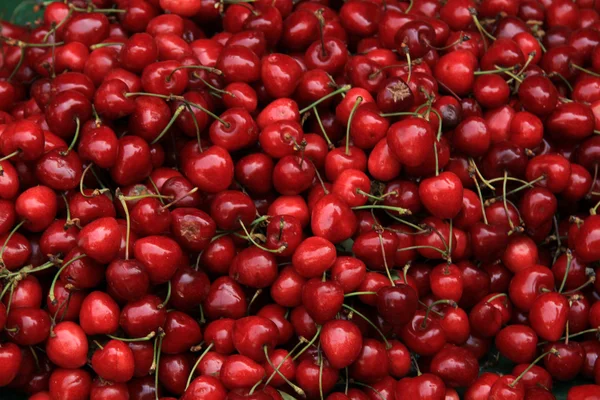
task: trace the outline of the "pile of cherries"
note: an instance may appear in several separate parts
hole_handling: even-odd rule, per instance
[[[40,18],[26,27],[0,22],[0,397],[12,390],[28,394],[30,400],[458,400],[552,400],[556,381],[588,383],[570,386],[567,400],[600,400],[600,230],[600,0],[301,0],[68,0],[33,4]],[[499,373],[498,363],[507,360],[514,366],[510,374]]]

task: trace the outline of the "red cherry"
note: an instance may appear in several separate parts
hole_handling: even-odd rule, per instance
[[[101,348],[95,351],[92,357],[92,367],[97,374],[103,379],[109,380],[115,382],[127,382],[133,377],[134,371],[134,356],[132,350],[124,342],[117,340],[111,340]]]

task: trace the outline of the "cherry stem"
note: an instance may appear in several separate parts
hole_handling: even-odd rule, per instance
[[[11,306],[12,304],[14,290],[16,285],[14,284],[10,284],[7,286],[10,286],[10,290],[8,303],[6,307],[5,314],[8,315],[9,315]],[[0,299],[1,301],[1,296]],[[3,295],[2,297],[4,297]]]
[[[571,66],[576,69],[595,77],[600,77],[600,74],[593,72],[574,63],[571,63]]]
[[[323,374],[324,361],[321,352],[320,347],[320,343],[319,345],[319,384],[320,400],[324,400],[323,390],[323,386],[322,382]]]
[[[218,121],[222,124],[227,128],[231,128],[231,124],[229,122],[225,121],[221,118],[212,112],[205,108],[195,103],[188,101],[184,99],[184,102],[188,105],[193,108],[195,108],[205,113],[211,117],[212,118]]]
[[[486,303],[489,303],[501,297],[508,297],[507,294],[503,293],[498,293],[487,300]]]
[[[195,187],[189,191],[182,196],[161,207],[161,210],[165,210],[176,204],[185,198],[197,192],[200,189],[197,187]]]
[[[523,185],[508,192],[506,192],[506,196],[508,196],[516,193],[527,188],[533,188],[534,184],[546,178],[544,175],[542,175],[530,182],[523,181],[519,179],[511,177],[507,177],[507,180],[515,181],[524,183]],[[498,196],[493,198],[492,198],[485,201],[485,205],[488,206],[492,204],[497,200],[502,198],[502,196]],[[488,182],[491,182],[499,180],[504,178],[495,178]],[[476,181],[477,188],[479,189],[479,184],[478,186]]]
[[[302,348],[300,352],[295,355],[292,359],[294,361],[314,344],[316,340],[319,336],[322,329],[322,325],[317,325],[317,330],[315,334],[305,347]]]
[[[52,35],[69,20],[72,15],[74,9],[70,8],[67,14],[59,23],[54,25],[46,34],[43,39],[42,42],[46,43],[51,35]]]
[[[446,304],[452,306],[453,308],[457,308],[458,306],[456,302],[452,300],[442,299],[440,300],[434,301],[427,309],[422,323],[420,328],[426,328],[429,315],[431,311],[436,311],[432,309],[437,305],[444,304]]]
[[[394,211],[398,212],[401,215],[409,215],[411,214],[410,210],[404,208],[391,206],[375,204],[369,204],[371,205],[367,205],[352,207],[353,210],[368,209],[380,209]]]
[[[593,275],[591,276],[590,276],[588,280],[584,283],[578,287],[574,289],[564,292],[563,294],[567,295],[572,294],[581,290],[589,285],[594,283],[596,279],[597,278]]]
[[[124,46],[126,44],[123,42],[105,42],[101,43],[98,43],[90,46],[90,50],[94,50],[106,47],[120,46]]]
[[[292,353],[293,355],[294,351],[296,351],[299,346],[303,344],[303,341],[299,341],[288,353],[281,361],[276,368],[273,369],[277,370],[273,372],[269,377],[265,383],[265,386],[268,386],[270,382],[274,377],[276,375],[276,371],[283,365],[286,360],[290,358]]]
[[[10,240],[13,236],[18,230],[26,221],[22,220],[14,227],[6,238],[0,250],[0,266],[4,265],[3,259],[3,255],[8,244]]]
[[[61,152],[62,155],[65,155],[72,151],[75,146],[77,143],[79,136],[80,132],[81,122],[79,118],[75,116],[76,129],[75,133],[71,142],[66,152]]]
[[[407,62],[408,72],[406,82],[409,83],[411,79],[412,75],[412,63],[411,58],[408,47],[406,47],[403,43],[403,46],[401,47],[405,55]]]
[[[169,130],[175,122],[176,120],[183,111],[185,111],[186,107],[185,105],[180,105],[173,114],[169,122],[161,132],[151,143],[152,144],[156,144]]]
[[[524,370],[521,373],[514,381],[507,385],[510,386],[508,387],[514,388],[519,381],[521,379],[528,373],[537,363],[547,356],[551,354],[558,356],[559,356],[559,352],[553,347],[548,351],[542,354],[538,357]]]
[[[174,73],[179,70],[188,69],[204,70],[214,74],[219,75],[219,76],[223,74],[222,71],[216,68],[204,66],[202,65],[187,65],[185,66],[175,67],[165,79],[168,83],[171,80]]]
[[[572,253],[569,249],[566,253],[567,259],[567,263],[563,278],[560,287],[558,291],[560,293],[562,293],[565,286],[567,280],[568,274],[570,270],[573,258]]]
[[[20,56],[18,61],[15,67],[7,79],[7,82],[12,82],[13,79],[23,64],[25,57],[25,50],[22,46],[20,49]]]
[[[386,400],[386,398],[382,395],[380,391],[377,390],[373,387],[367,384],[366,384],[352,380],[352,384],[353,384],[370,389],[371,390],[375,393],[376,393],[380,400]]]
[[[393,112],[391,113],[380,113],[379,115],[382,117],[386,117],[386,118],[390,117],[403,116],[420,116],[420,114],[416,112]]]
[[[289,379],[279,371],[280,365],[276,367],[275,366],[272,362],[269,356],[268,351],[268,347],[265,345],[263,348],[266,360],[270,367],[274,369],[274,372],[278,374],[299,396],[306,397],[305,393],[301,388],[289,381]]]
[[[123,195],[119,195],[117,196],[123,208],[125,214],[126,220],[126,227],[125,250],[125,260],[129,260],[129,245],[130,239],[131,223],[130,216],[127,203],[126,204],[125,198]]]
[[[379,68],[375,71],[371,73],[368,77],[369,79],[373,79],[378,75],[385,70],[393,68],[403,68],[404,66],[404,64],[391,64]]]
[[[54,289],[57,281],[61,274],[70,264],[86,257],[88,256],[86,254],[82,254],[78,256],[71,259],[62,265],[61,267],[55,275],[52,281],[49,291],[48,296],[52,304],[56,304],[56,300],[54,292]]]
[[[197,73],[192,74],[203,83],[211,90],[217,93],[232,96],[230,97],[236,98],[235,94],[231,92],[221,89],[213,85],[200,76]],[[220,69],[219,72],[221,72]]]
[[[487,52],[487,44],[486,37],[493,41],[497,39],[484,29],[477,17],[477,11],[473,8],[469,8],[469,11],[476,27],[482,37],[482,40],[484,44],[485,49]]]
[[[350,155],[350,128],[352,125],[352,120],[356,111],[360,105],[361,102],[362,104],[363,98],[360,96],[358,96],[352,107],[352,110],[350,110],[350,115],[348,118],[348,123],[346,126],[346,155]]]
[[[152,186],[156,193],[160,194],[160,192],[156,184],[150,175],[148,178],[148,180]],[[159,200],[164,206],[164,200],[163,198],[159,198]]]
[[[509,72],[514,70],[514,65],[513,67],[499,68],[497,67],[496,69],[492,70],[486,70],[476,71],[475,70],[474,75],[479,76],[477,75],[495,74],[502,73],[506,73],[508,74]]]
[[[371,320],[361,313],[352,307],[345,304],[342,304],[342,308],[343,307],[358,315],[359,316],[375,329],[382,338],[385,344],[387,349],[391,348],[391,346],[387,340],[387,339],[383,333]]]
[[[210,343],[208,346],[198,358],[192,368],[188,377],[188,378],[185,389],[187,390],[191,382],[196,369],[201,361],[204,357],[211,349],[214,345],[214,343]]]
[[[329,138],[327,134],[319,114],[317,107],[314,107],[313,110],[315,114],[315,117],[320,128],[324,138],[326,141],[328,145],[329,149],[333,149],[335,147]]]
[[[317,179],[318,179],[321,186],[322,187],[325,194],[329,194],[330,193],[325,184],[320,174],[313,161],[309,159],[309,160],[313,166]]]
[[[367,295],[377,295],[377,292],[371,291],[363,291],[361,292],[354,292],[345,294],[344,297],[349,297]]]
[[[17,150],[13,152],[1,158],[0,157],[0,162],[8,160],[15,156],[17,156],[21,151],[19,150]]]
[[[32,264],[25,266],[19,270],[14,272],[11,272],[4,276],[2,277],[5,278],[9,278],[14,277],[20,275],[24,277],[30,274],[44,270],[56,265],[54,261],[50,261],[34,268]],[[0,294],[0,298],[2,297]]]
[[[322,8],[315,11],[314,14],[317,19],[319,23],[320,38],[321,44],[321,53],[322,57],[327,57],[328,55],[326,47],[325,49],[324,34],[324,27],[326,23],[324,18],[323,15],[323,10]]]
[[[92,198],[97,196],[105,192],[110,191],[107,189],[95,189],[92,193],[91,195],[86,195],[84,191],[83,184],[86,175],[89,170],[92,169],[93,165],[91,162],[84,170],[81,177],[79,184],[79,190],[81,195],[86,198]],[[93,174],[93,169],[92,172]]]
[[[93,340],[93,342],[99,349],[103,349],[104,348],[97,340]]]
[[[414,229],[421,233],[424,232],[426,232],[426,230],[417,225],[414,224],[410,222],[404,220],[386,211],[386,214],[390,217],[396,221],[401,223]]]
[[[167,293],[165,298],[163,302],[156,308],[160,309],[166,307],[170,299],[172,291],[172,288],[171,281],[167,281]]]
[[[506,189],[508,178],[508,171],[504,170],[503,188],[502,197],[504,210],[511,230],[512,232],[514,229],[514,225],[510,216],[507,200],[506,193]]]
[[[262,294],[263,290],[260,288],[256,290],[252,298],[248,304],[246,312],[248,316],[249,314],[250,316],[250,310],[252,306],[258,297]]]
[[[159,380],[159,366],[161,354],[162,345],[163,337],[162,331],[158,336],[155,343],[156,346],[156,367],[154,372],[155,376],[155,400],[159,400],[158,390],[159,384],[158,386]]]
[[[446,259],[448,258],[448,253],[434,246],[423,245],[419,245],[417,246],[412,246],[400,248],[397,249],[397,252],[413,250],[424,249],[429,249],[434,250],[438,252]]]
[[[382,253],[383,261],[387,276],[390,281],[392,287],[396,286],[394,281],[391,275],[390,270],[388,266],[383,239],[382,234],[378,233],[379,240]]]
[[[345,85],[343,86],[342,86],[336,90],[320,98],[301,110],[300,110],[299,114],[303,114],[308,111],[320,104],[324,101],[339,94],[344,93],[351,89],[351,85]]]
[[[269,249],[261,245],[257,242],[254,239],[251,233],[249,233],[242,220],[240,218],[239,223],[242,229],[245,233],[248,240],[257,247],[262,250],[271,253],[280,253],[284,251],[287,247],[287,245],[283,245],[281,246],[277,249]]]
[[[439,141],[435,140],[433,144],[434,148],[435,166],[435,176],[439,176],[439,158],[438,154],[437,143]]]
[[[123,338],[108,334],[106,336],[112,339],[117,340],[124,342],[135,342],[146,341],[150,340],[156,336],[156,332],[152,331],[147,335],[143,337],[135,338]]]
[[[487,187],[492,190],[496,190],[495,189],[482,175],[477,166],[475,162],[472,158],[469,158],[468,162],[472,170],[476,173],[479,178],[483,183]]]

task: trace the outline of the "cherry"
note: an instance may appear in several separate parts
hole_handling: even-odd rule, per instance
[[[251,388],[265,376],[265,369],[259,364],[248,357],[235,354],[237,355],[230,355],[225,361],[220,373],[220,380],[225,387],[229,389],[238,389]]]
[[[518,93],[519,99],[526,109],[536,115],[542,116],[549,115],[556,107],[558,100],[558,94],[556,89],[552,83],[548,78],[541,76],[530,76],[523,80],[522,84],[519,87]]]
[[[318,237],[331,242],[338,243],[350,238],[355,232],[357,228],[357,222],[356,217],[352,210],[344,201],[334,194],[328,194],[323,197],[314,205],[311,215],[311,227],[314,234]]]
[[[203,303],[203,307],[207,317],[211,319],[222,318],[240,318],[245,315],[247,307],[247,301],[240,285],[228,277],[220,277],[211,283],[207,297]]]
[[[425,207],[433,216],[440,218],[452,218],[458,215],[461,210],[463,202],[463,187],[459,178],[453,172],[443,172],[440,175],[423,180],[419,186],[419,196]]]
[[[52,190],[45,186],[37,186],[28,189],[21,193],[17,198],[15,202],[15,209],[17,216],[24,220],[24,227],[33,232],[40,232],[47,228],[55,218],[57,211],[57,203],[56,196]]]
[[[149,276],[144,266],[138,260],[122,260],[118,259],[111,262],[106,270],[106,278],[108,286],[112,293],[122,300],[129,301],[137,300],[148,293],[150,282]]]
[[[16,344],[8,342],[9,343],[3,343],[0,347],[0,358],[3,360],[2,367],[0,370],[0,385],[5,386],[12,382],[17,375],[19,371],[19,366],[21,365],[22,357],[21,352],[19,348]]]
[[[124,342],[117,340],[111,340],[102,347],[95,351],[92,357],[92,367],[97,374],[103,379],[109,380],[115,382],[127,382],[133,377],[134,371],[134,356],[132,350]]]
[[[409,117],[390,126],[387,136],[387,142],[392,152],[402,164],[415,167],[423,163],[430,149],[433,148],[434,136],[430,125],[424,120],[414,117]]]
[[[69,369],[57,368],[51,373],[49,381],[49,391],[51,398],[62,398],[83,399],[88,398],[91,390],[92,380],[91,376],[86,370],[80,369]]]
[[[535,299],[531,306],[529,317],[530,322],[532,327],[536,332],[540,338],[547,340],[554,341],[558,340],[564,332],[565,326],[568,316],[568,302],[561,294],[551,292],[542,294]]]
[[[119,323],[121,327],[130,338],[141,338],[148,335],[154,336],[153,332],[158,328],[163,326],[166,318],[166,311],[162,305],[162,300],[155,296],[151,295],[147,295],[136,301],[130,302],[122,309],[120,316]]]
[[[432,373],[434,373],[442,379],[446,385],[453,387],[468,387],[478,378],[478,363],[474,355],[468,350],[454,346],[447,346],[434,356],[431,362],[430,368]]]
[[[340,311],[343,303],[344,297],[343,289],[336,283],[332,281],[322,281],[316,278],[307,281],[302,290],[302,302],[308,313],[315,321],[316,323],[321,324],[334,318],[336,314]]]
[[[417,309],[418,303],[418,298],[413,288],[405,284],[402,284],[390,287],[382,287],[377,292],[377,308],[378,312],[387,323],[399,326],[403,325],[411,320]]]
[[[329,364],[326,360],[322,360],[322,364],[316,364],[313,360],[305,359],[298,364],[296,371],[296,381],[306,394],[309,397],[319,396],[320,391],[322,390],[324,394],[332,391],[339,376],[339,371],[331,366]]]
[[[134,251],[135,259],[139,261],[145,268],[148,274],[151,283],[156,284],[164,283],[169,281],[183,261],[183,253],[181,248],[174,240],[164,236],[148,236],[135,242]]]
[[[119,308],[116,302],[110,296],[103,292],[99,291],[95,291],[86,296],[81,305],[79,313],[79,323],[84,332],[88,335],[107,334],[113,334],[117,331],[119,324]]]
[[[65,321],[58,324],[52,328],[52,332],[46,344],[46,353],[51,361],[58,366],[62,368],[78,368],[84,366],[87,360],[88,344],[85,333],[79,325],[69,321]]]
[[[446,341],[444,333],[438,320],[432,317],[423,311],[417,311],[409,322],[400,328],[400,335],[405,345],[412,351],[424,356],[430,356],[435,354],[445,345]]]
[[[349,321],[337,320],[332,320],[325,323],[321,331],[320,341],[323,348],[324,353],[332,367],[339,369],[347,367],[353,363],[358,357],[361,351],[363,339],[360,331],[356,325]]]
[[[412,378],[404,377],[396,384],[396,398],[400,399],[403,398],[413,398],[411,397],[420,398],[440,399],[445,399],[445,393],[446,391],[444,382],[434,374],[426,373]]]
[[[203,151],[196,152],[190,157],[184,160],[182,164],[182,171],[192,184],[204,192],[217,193],[229,187],[234,177],[234,166],[231,157],[227,151],[219,146],[213,146]]]

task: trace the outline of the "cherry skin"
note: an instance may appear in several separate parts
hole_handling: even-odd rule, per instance
[[[463,188],[462,183],[458,177],[452,172],[443,172],[440,175],[423,180],[419,186],[419,195],[422,202],[426,209],[435,216],[442,219],[447,218],[449,219],[455,217],[460,211],[462,207],[463,197]]]
[[[80,326],[70,321],[58,323],[52,330],[53,333],[48,340],[46,344],[46,352],[50,360],[55,364],[63,368],[78,368],[84,365],[87,361],[88,343],[84,332]]]
[[[377,291],[377,308],[378,312],[387,323],[400,326],[410,321],[417,309],[418,303],[418,298],[414,290],[408,285],[402,284],[390,287],[383,287]],[[403,313],[398,313],[400,309]]]
[[[393,124],[388,131],[387,138],[387,142],[392,152],[402,164],[415,167],[423,163],[428,152],[433,148],[434,136],[430,126],[426,121],[415,117],[410,117],[402,121]]]
[[[327,359],[333,367],[339,369],[347,367],[353,363],[358,357],[362,349],[363,338],[357,326],[349,321],[333,320],[324,324],[321,333],[320,341]]]
[[[558,340],[564,332],[565,326],[568,316],[568,304],[566,299],[561,294],[550,292],[541,295],[536,298],[532,304],[529,316],[529,319],[532,327],[536,332],[540,338],[547,340],[554,341]]]
[[[474,355],[468,350],[454,346],[447,346],[434,356],[431,362],[431,372],[442,378],[445,384],[452,387],[468,387],[475,381],[478,376],[478,363]]]
[[[9,384],[18,374],[22,359],[21,351],[17,345],[13,343],[8,342],[4,343],[0,346],[0,359],[2,359],[2,367],[0,370],[0,385],[5,386]]]
[[[115,382],[127,382],[133,377],[134,371],[134,356],[132,350],[124,342],[117,340],[111,340],[101,348],[95,351],[92,357],[92,367],[97,374],[103,379],[109,380]]]
[[[95,291],[86,296],[81,305],[79,314],[80,326],[87,335],[108,334],[114,334],[118,328],[119,320],[119,308],[117,304],[110,296],[103,292],[99,291]]]

